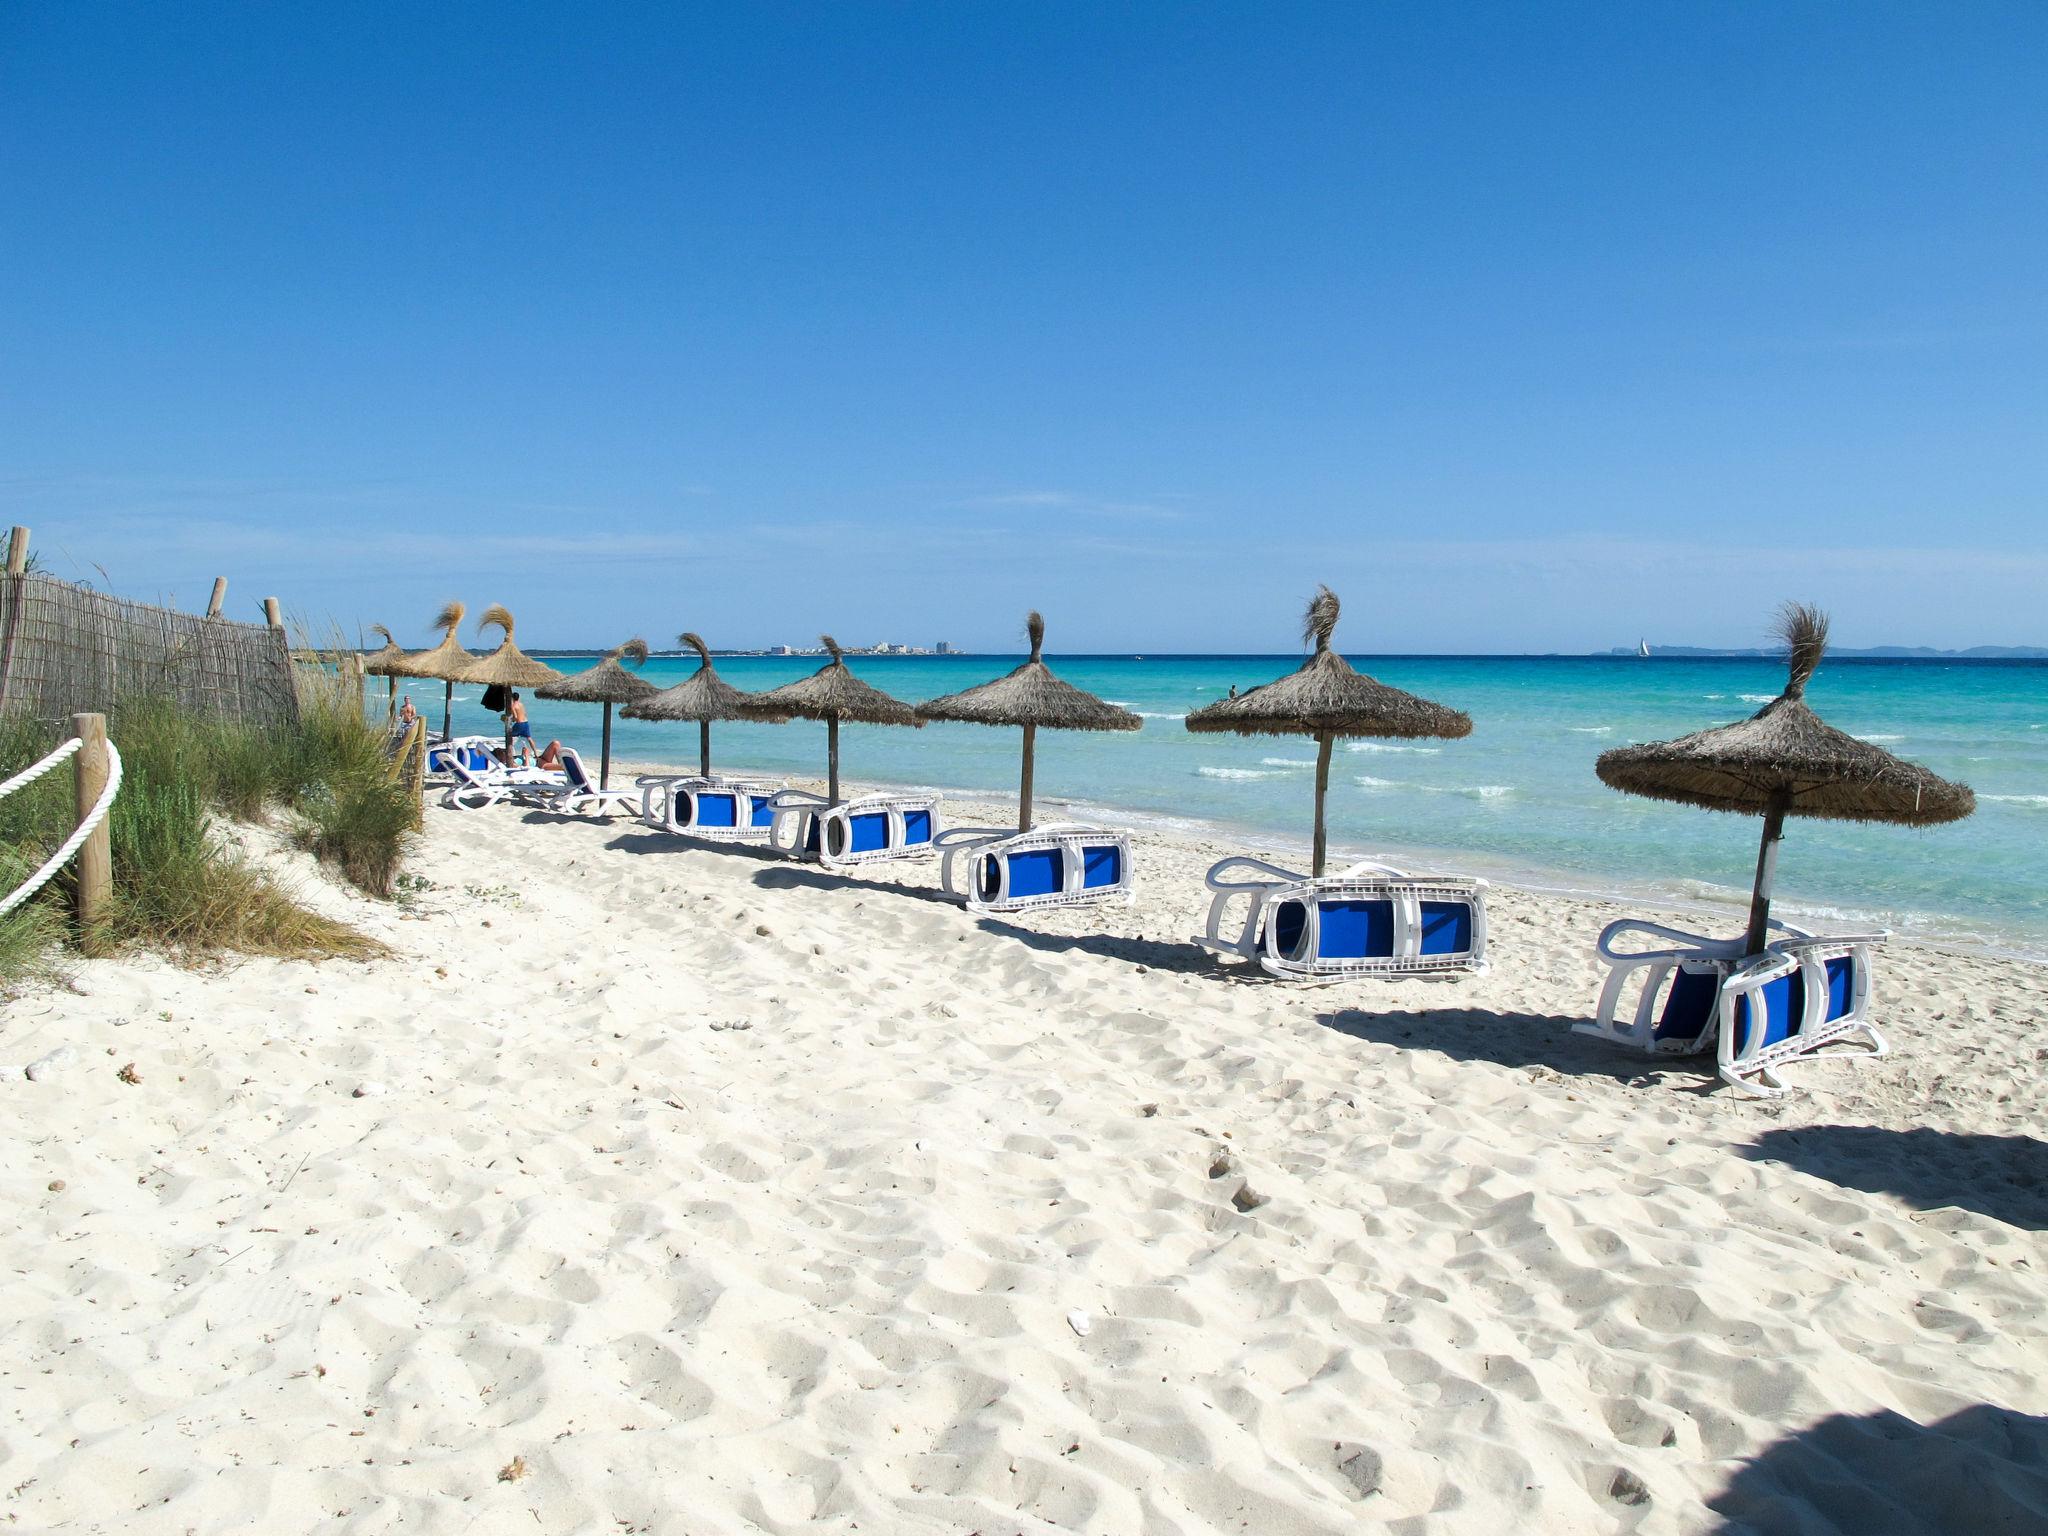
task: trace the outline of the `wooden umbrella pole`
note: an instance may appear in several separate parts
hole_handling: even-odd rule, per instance
[[[711,776],[711,722],[707,719],[700,721],[700,774],[707,778]]]
[[[1326,862],[1327,842],[1325,804],[1333,741],[1331,733],[1323,732],[1318,735],[1318,753],[1316,767],[1314,829],[1312,859],[1312,877],[1323,876]]]
[[[452,680],[444,680],[444,721],[443,740],[451,738],[452,712],[452,692],[453,684]]]
[[[839,719],[834,715],[828,719],[828,798],[830,804],[836,806],[840,801],[839,742]]]
[[[603,703],[603,714],[600,789],[608,789],[612,726],[612,703],[608,700]]]
[[[1019,832],[1029,832],[1033,824],[1033,801],[1035,738],[1036,725],[1027,723],[1023,728],[1023,746],[1019,804]]]
[[[396,676],[387,676],[387,722],[395,719],[395,702]]]
[[[1789,808],[1790,795],[1780,792],[1772,797],[1766,808],[1748,924],[1744,944],[1744,956],[1760,955],[1766,942],[1775,872],[1785,817]]]

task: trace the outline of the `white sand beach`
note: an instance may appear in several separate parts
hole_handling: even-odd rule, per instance
[[[1930,1530],[2001,1530],[2038,1486],[2013,1483],[2013,1414],[2048,1415],[2048,1166],[2041,1153],[2048,967],[1893,945],[1880,964],[1887,1060],[1805,1066],[1789,1101],[1743,1102],[1694,1062],[1653,1063],[1569,1034],[1595,998],[1594,934],[1619,908],[1501,889],[1491,895],[1493,970],[1482,979],[1297,990],[1223,969],[1192,947],[1212,846],[1145,833],[1137,904],[993,921],[937,899],[930,860],[845,877],[616,823],[499,809],[430,815],[403,904],[365,902],[283,855],[314,900],[388,941],[400,958],[375,964],[250,962],[202,972],[137,958],[78,963],[73,983],[8,1004],[0,1030],[1,1163],[11,1216],[0,1242],[0,1517],[20,1531],[260,1533],[1166,1533],[1871,1531],[1858,1500],[1906,1489]]]

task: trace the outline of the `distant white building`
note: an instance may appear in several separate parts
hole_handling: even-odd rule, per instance
[[[951,642],[942,640],[937,642],[934,652],[939,655],[950,655],[955,653]]]

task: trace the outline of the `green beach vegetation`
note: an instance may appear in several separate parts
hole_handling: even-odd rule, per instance
[[[309,910],[233,845],[226,824],[275,825],[366,894],[387,898],[414,833],[415,808],[408,790],[390,774],[382,730],[363,721],[353,690],[302,675],[300,724],[295,728],[264,728],[194,713],[148,697],[125,699],[109,716],[109,735],[123,755],[124,780],[109,817],[115,899],[102,931],[90,936],[93,949],[150,948],[193,961],[229,954],[367,958],[383,952],[380,943],[345,924]],[[70,773],[59,769],[0,802],[0,889],[11,889],[69,834],[74,814]],[[21,908],[0,918],[0,989],[55,973],[70,934],[68,870]],[[44,722],[0,719],[0,769],[11,771],[38,759],[62,738]]]

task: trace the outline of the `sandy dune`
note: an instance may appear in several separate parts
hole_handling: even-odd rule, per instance
[[[81,965],[75,986],[10,1004],[0,1031],[7,1225],[0,1372],[0,1515],[22,1531],[724,1533],[1650,1532],[2048,1529],[2048,1340],[2044,1340],[2048,969],[1895,946],[1881,975],[1892,1059],[1804,1068],[1805,1093],[1777,1106],[1737,1101],[1692,1065],[1658,1068],[1567,1034],[1593,999],[1600,904],[1496,891],[1492,974],[1479,980],[1292,990],[1222,971],[1190,946],[1209,847],[1144,838],[1144,897],[1133,907],[980,923],[934,896],[929,864],[849,878],[613,824],[504,810],[432,815],[409,902],[380,909],[301,876],[405,956],[376,966],[251,963],[210,975],[134,959]],[[77,1059],[29,1082],[18,1068],[68,1044]]]

